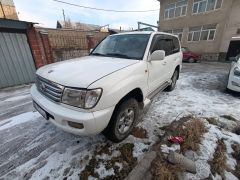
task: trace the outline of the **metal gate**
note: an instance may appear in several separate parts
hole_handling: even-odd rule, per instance
[[[34,76],[36,70],[34,62],[29,45],[28,43],[26,34],[22,33],[16,33],[0,32],[0,88],[18,85],[27,83],[34,82],[35,78],[35,74]]]

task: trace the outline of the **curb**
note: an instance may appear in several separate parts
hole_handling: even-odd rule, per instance
[[[150,151],[152,152],[148,152],[144,157],[130,173],[125,179],[126,180],[138,180],[145,179],[143,180],[151,179],[151,174],[148,173],[151,165],[152,161],[156,158],[157,154],[155,151]]]

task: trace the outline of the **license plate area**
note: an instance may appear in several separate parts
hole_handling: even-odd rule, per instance
[[[33,102],[33,105],[36,110],[47,120],[49,119],[49,117],[46,111],[39,106],[36,102]]]

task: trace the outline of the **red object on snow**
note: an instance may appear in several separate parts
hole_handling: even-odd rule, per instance
[[[171,143],[176,143],[181,144],[184,140],[182,136],[169,136],[168,139],[168,141],[173,142]]]

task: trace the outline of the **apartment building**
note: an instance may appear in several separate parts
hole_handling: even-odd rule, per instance
[[[240,51],[240,0],[159,0],[161,5],[160,6],[160,20],[159,18],[160,26],[158,30],[178,35],[183,47],[187,47],[191,50],[202,54],[202,59],[209,60],[215,60],[224,61],[233,56],[237,55]]]
[[[0,0],[0,18],[9,19],[18,20],[18,16],[16,10],[13,0]]]

